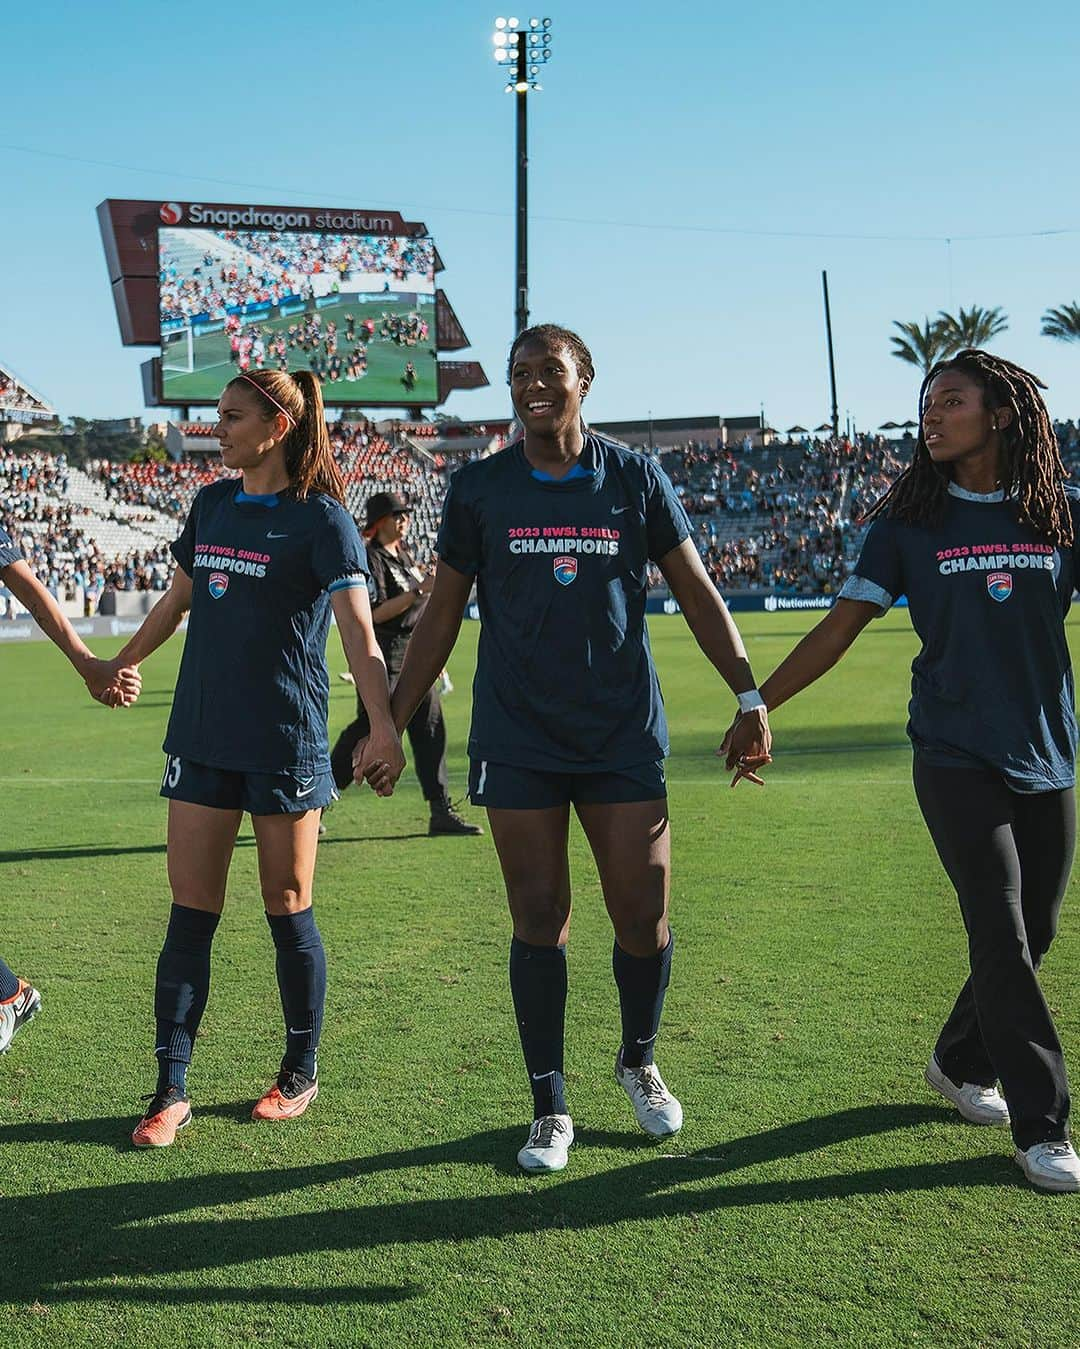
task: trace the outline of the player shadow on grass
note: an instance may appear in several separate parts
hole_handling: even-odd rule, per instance
[[[164,1304],[188,1301],[248,1302],[254,1295],[250,1286],[222,1287],[220,1271],[232,1265],[386,1246],[486,1239],[557,1230],[587,1231],[629,1221],[655,1221],[736,1208],[924,1191],[955,1186],[998,1186],[1015,1176],[1006,1154],[850,1170],[853,1152],[845,1149],[839,1166],[825,1154],[803,1164],[809,1175],[755,1178],[746,1172],[866,1138],[951,1121],[954,1113],[934,1104],[857,1107],[681,1154],[671,1140],[658,1146],[643,1142],[632,1163],[579,1176],[527,1177],[509,1191],[503,1178],[481,1197],[414,1198],[416,1177],[393,1177],[422,1168],[425,1191],[438,1190],[439,1168],[471,1166],[504,1173],[520,1141],[520,1127],[485,1131],[463,1139],[374,1156],[287,1168],[152,1178],[162,1170],[174,1171],[177,1153],[132,1155],[130,1182],[4,1199],[8,1230],[49,1235],[44,1241],[16,1241],[5,1253],[0,1296],[15,1303],[93,1300]],[[0,1126],[0,1144],[100,1142],[112,1148],[132,1123],[126,1118]],[[386,1301],[420,1295],[425,1289],[410,1286],[299,1291],[261,1288],[264,1299],[320,1296],[322,1301]],[[575,1150],[577,1169],[588,1167],[590,1146],[625,1146],[629,1136],[583,1130]],[[146,1280],[190,1275],[214,1270],[214,1278],[198,1289],[147,1286]],[[258,1202],[280,1202],[290,1210],[278,1216],[258,1216],[251,1209]],[[316,1211],[296,1211],[317,1192],[323,1203]],[[230,1104],[200,1112],[233,1116],[239,1108]],[[197,1162],[197,1148],[189,1149],[183,1160]],[[192,1211],[216,1210],[193,1219]]]
[[[47,847],[12,850],[0,850],[0,865],[33,861],[166,854],[166,843],[120,846],[85,844],[70,844]],[[354,835],[347,837],[322,837],[319,843],[320,849],[334,845],[376,842],[395,842],[429,838],[429,833],[421,832],[375,835]],[[249,834],[242,834],[236,840],[236,848],[250,848],[255,846],[255,838]]]

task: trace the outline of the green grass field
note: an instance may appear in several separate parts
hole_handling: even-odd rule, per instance
[[[330,404],[349,402],[364,405],[385,404],[437,403],[437,363],[433,355],[435,315],[434,303],[422,309],[431,329],[428,344],[408,348],[377,336],[367,345],[367,374],[355,383],[343,377],[336,382],[328,380],[323,385],[324,399]],[[217,400],[225,383],[235,374],[237,367],[230,361],[229,335],[221,330],[193,338],[193,372],[163,368],[163,398],[177,404],[192,404]],[[389,294],[372,301],[358,302],[354,297],[318,310],[324,327],[332,319],[339,325],[338,352],[344,362],[351,345],[345,339],[344,313],[351,313],[358,322],[368,317],[378,322],[382,314],[406,314],[416,307]],[[262,330],[278,333],[305,317],[301,313],[258,321]],[[295,347],[288,352],[290,370],[309,369],[308,354]],[[402,382],[404,366],[411,359],[416,368],[416,385],[408,392]],[[276,368],[276,361],[268,356],[266,368]]]
[[[562,1175],[527,1179],[513,1164],[531,1113],[506,985],[508,922],[490,838],[431,840],[412,772],[388,803],[352,790],[332,815],[320,853],[316,903],[331,967],[318,1103],[303,1119],[282,1126],[250,1124],[249,1107],[277,1067],[280,1024],[271,941],[260,911],[250,828],[245,822],[214,957],[214,982],[190,1080],[196,1119],[171,1150],[136,1154],[127,1139],[153,1081],[151,985],[168,909],[159,752],[179,643],[147,662],[142,703],[123,714],[91,705],[55,651],[41,643],[0,653],[6,708],[0,781],[2,953],[44,991],[44,1010],[0,1062],[0,1342],[4,1345],[369,1345],[808,1346],[1062,1346],[1080,1344],[1080,1314],[1072,1284],[1080,1219],[1079,1197],[1039,1195],[1022,1184],[1005,1131],[968,1127],[922,1084],[922,1069],[966,967],[961,921],[914,804],[902,726],[913,638],[904,613],[874,624],[840,668],[773,719],[778,753],[766,789],[730,791],[713,753],[730,705],[677,618],[657,618],[652,628],[673,730],[674,925],[680,942],[657,1059],[687,1113],[679,1139],[656,1145],[639,1132],[611,1074],[618,1024],[608,925],[579,829],[572,837],[576,898],[568,1034],[568,1085],[579,1140]],[[1074,893],[1043,977],[1075,1073],[1080,1073],[1080,927]],[[461,787],[475,625],[467,625],[450,667],[458,690],[447,701],[455,787]],[[760,615],[742,620],[761,677],[812,623],[806,616]],[[334,681],[332,731],[351,716],[351,689]]]

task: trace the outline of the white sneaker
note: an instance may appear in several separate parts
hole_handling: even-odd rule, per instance
[[[634,1068],[623,1067],[621,1046],[615,1062],[615,1079],[628,1095],[641,1128],[654,1137],[664,1137],[677,1133],[683,1125],[683,1111],[680,1103],[668,1090],[655,1064]]]
[[[15,1034],[21,1027],[35,1016],[41,1005],[41,997],[39,992],[24,980],[20,979],[17,993],[6,1001],[0,1003],[0,1054],[7,1050]]]
[[[552,1172],[564,1169],[568,1161],[568,1150],[574,1139],[572,1120],[568,1114],[554,1114],[540,1117],[533,1121],[527,1142],[517,1155],[518,1164],[527,1171]]]
[[[1042,1190],[1058,1192],[1080,1192],[1080,1161],[1071,1143],[1067,1140],[1038,1143],[1024,1150],[1015,1149],[1015,1159],[1032,1185]]]
[[[963,1118],[976,1125],[1008,1125],[1010,1118],[1007,1104],[996,1088],[967,1083],[957,1086],[942,1070],[936,1058],[933,1054],[925,1071],[925,1079],[932,1088],[955,1105]]]

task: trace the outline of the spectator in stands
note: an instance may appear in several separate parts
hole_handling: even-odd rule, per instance
[[[367,499],[364,534],[368,542],[369,590],[375,634],[384,657],[391,684],[401,671],[410,637],[431,593],[434,578],[419,567],[405,545],[411,514],[407,501],[397,493],[378,493]],[[406,728],[413,755],[414,765],[430,814],[428,835],[479,835],[481,827],[462,818],[453,807],[449,798],[446,759],[446,730],[438,689],[434,686],[424,695]],[[353,780],[353,750],[369,733],[369,722],[362,698],[357,698],[357,718],[342,731],[331,752],[332,771],[339,793]]]

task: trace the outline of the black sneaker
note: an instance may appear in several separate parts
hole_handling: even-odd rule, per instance
[[[429,836],[452,835],[462,836],[467,835],[475,836],[484,834],[482,827],[467,820],[457,813],[452,804],[448,801],[432,803],[429,829]]]

